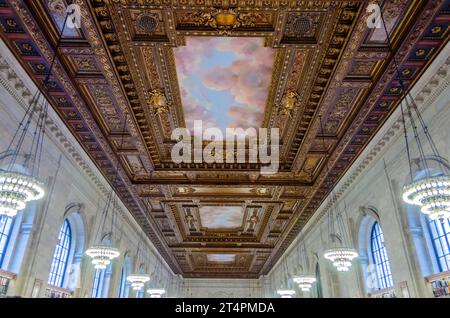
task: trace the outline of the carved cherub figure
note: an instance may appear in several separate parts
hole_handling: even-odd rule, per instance
[[[168,105],[167,99],[164,94],[160,91],[155,89],[150,92],[149,91],[150,98],[148,102],[149,108],[150,106],[153,110],[154,108],[154,113],[157,114],[167,113],[168,111],[167,107]]]

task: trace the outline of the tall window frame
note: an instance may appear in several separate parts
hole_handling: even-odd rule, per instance
[[[67,268],[69,261],[70,251],[72,243],[72,230],[69,221],[65,218],[63,225],[62,225],[58,235],[58,242],[56,246],[52,260],[48,281],[47,284],[57,287],[63,287],[64,281],[66,277]]]
[[[317,298],[323,298],[323,292],[322,288],[321,277],[319,263],[316,264],[315,272],[316,282],[316,286]]]
[[[428,218],[427,223],[428,228],[432,243],[434,255],[440,272],[445,272],[450,270],[450,219],[441,220],[432,220]]]
[[[95,271],[93,284],[91,292],[91,298],[100,298],[102,297],[103,287],[104,278],[105,274],[105,270],[101,270],[97,269]]]
[[[380,225],[378,221],[375,221],[372,226],[370,234],[370,243],[372,260],[376,270],[378,286],[379,289],[385,289],[393,287],[393,281],[392,272],[390,266],[390,262],[387,253],[384,241],[384,237],[383,232]]]
[[[125,266],[123,266],[121,272],[121,274],[119,284],[119,288],[118,297],[120,298],[124,298],[124,294],[126,281]]]
[[[5,215],[1,215],[3,216],[0,216],[0,268],[2,268],[4,259],[8,248],[8,245],[10,241],[14,224],[14,218],[9,217]]]

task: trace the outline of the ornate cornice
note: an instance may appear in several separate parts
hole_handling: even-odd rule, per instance
[[[352,186],[360,180],[371,167],[371,166],[395,141],[402,136],[403,132],[400,109],[397,110],[388,121],[387,128],[382,128],[374,138],[374,142],[365,149],[363,153],[357,161],[342,178],[335,188],[335,193],[338,201],[350,191]],[[423,87],[416,92],[414,92],[420,84],[420,81],[413,89],[414,99],[422,113],[426,112],[442,94],[450,89],[450,57],[446,57],[441,64]],[[325,218],[331,206],[329,201],[326,197],[323,203],[317,210],[315,215],[305,226],[295,240],[286,251],[284,256],[277,263],[272,269],[268,275],[274,272],[282,262],[289,258],[292,251],[299,242],[307,239],[309,234],[325,221]],[[444,57],[450,50],[450,44],[441,53]]]
[[[87,178],[91,183],[103,196],[104,202],[111,190],[109,183],[101,174],[79,145],[70,132],[65,132],[59,127],[65,126],[51,108],[47,120],[48,136],[55,144],[59,146],[76,167],[80,167],[80,172],[84,173]],[[17,65],[13,68],[4,57],[11,54],[2,42],[0,48],[2,55],[0,58],[0,84],[17,102],[25,111],[32,99],[33,95],[30,89],[30,84],[25,84],[17,73]],[[131,214],[126,208],[123,202],[119,199],[121,206],[117,209],[121,217],[131,229],[137,233],[141,231],[135,220],[131,219]],[[158,253],[158,251],[149,240],[149,244],[152,248],[154,253]],[[172,269],[163,261],[166,268],[173,274]],[[37,89],[33,84],[32,89]]]

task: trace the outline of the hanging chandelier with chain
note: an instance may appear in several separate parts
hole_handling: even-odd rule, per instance
[[[147,292],[150,296],[150,298],[162,298],[163,295],[167,293],[166,292],[165,289],[151,288],[147,290]]]
[[[282,298],[291,298],[297,293],[290,286],[289,282],[289,278],[287,264],[287,260],[286,258],[284,265],[285,266],[282,266],[283,283],[280,289],[279,289],[275,292]]]
[[[107,266],[111,264],[112,260],[120,256],[120,251],[116,248],[112,246],[114,238],[115,231],[118,206],[118,199],[113,189],[113,185],[115,184],[118,177],[119,169],[119,159],[117,159],[116,167],[114,176],[110,191],[103,211],[101,223],[100,223],[95,237],[95,241],[100,240],[100,235],[104,233],[106,223],[110,210],[112,210],[110,228],[109,234],[111,239],[108,243],[102,243],[92,246],[84,253],[91,258],[91,262],[96,270],[103,270],[107,268]],[[126,130],[128,115],[126,112],[124,120],[122,139],[120,145],[123,149],[124,141],[124,137]]]
[[[91,262],[94,266],[94,268],[98,270],[102,270],[106,269],[109,264],[111,264],[112,260],[120,256],[119,250],[113,247],[104,245],[97,245],[93,246],[86,251],[86,255],[92,258]]]
[[[303,243],[298,245],[297,254],[299,260],[299,264],[302,263],[302,269],[301,273],[295,276],[294,275],[293,281],[298,284],[298,287],[304,292],[309,292],[316,280],[316,279],[315,275],[308,273],[307,269],[308,267],[308,262],[306,248],[304,240]],[[300,249],[300,245],[301,246],[303,247],[303,251],[301,253]],[[303,257],[300,256],[302,253]]]
[[[131,283],[131,286],[134,291],[141,291],[144,287],[147,282],[150,281],[150,276],[144,273],[137,273],[131,274],[126,277],[126,280]],[[139,264],[142,252],[141,251],[141,247],[143,243],[143,235],[141,232],[140,236],[138,244],[137,243],[136,262]],[[150,263],[147,258],[145,263],[149,264]]]
[[[388,47],[392,57],[397,79],[400,85],[402,102],[400,102],[401,116],[406,147],[410,176],[410,181],[403,188],[403,199],[406,203],[420,207],[422,213],[428,215],[431,220],[443,220],[450,217],[450,177],[448,169],[442,163],[442,159],[435,143],[414,99],[411,94],[410,87],[407,87],[401,72],[400,67],[394,52],[390,34],[387,29],[384,17],[383,8],[385,1],[379,3],[381,23],[385,33]],[[413,171],[413,162],[409,140],[408,130],[406,126],[406,118],[408,118],[411,125],[412,132],[419,156],[418,161],[424,173],[423,177],[415,178]],[[438,163],[438,167],[434,171],[429,167],[428,160],[435,159]],[[430,151],[427,155],[425,148],[427,142]],[[424,138],[426,142],[421,141]]]
[[[348,218],[346,208],[344,209],[345,215],[345,222],[340,211],[338,211],[337,201],[337,197],[334,191],[334,182],[331,176],[329,176],[325,183],[330,191],[329,197],[328,220],[328,239],[331,240],[330,244],[330,248],[325,251],[324,255],[325,259],[331,261],[334,267],[340,272],[344,272],[348,271],[352,265],[352,261],[359,256],[356,250],[351,247],[351,243],[350,236],[347,224],[346,225]],[[324,149],[326,149],[325,138],[322,120],[320,116],[320,127]],[[326,165],[327,171],[326,175],[328,175],[330,171],[328,164],[328,158],[326,158]]]
[[[111,190],[107,200],[103,214],[103,220],[97,231],[96,240],[104,229],[105,224],[111,204],[113,212],[111,218],[111,228],[110,232],[111,238],[110,242],[97,244],[92,246],[86,250],[85,254],[91,258],[91,262],[96,270],[103,270],[107,268],[116,257],[117,259],[120,255],[120,251],[116,248],[112,246],[112,241],[114,237],[114,226],[115,218],[116,202],[115,197],[113,200],[113,190]]]
[[[134,291],[140,291],[150,279],[149,275],[143,274],[132,274],[127,276],[127,281],[131,283],[131,286]]]
[[[68,17],[74,12],[67,12],[62,28],[58,36],[57,43],[51,61],[50,65],[43,81],[38,87],[29,104],[13,136],[6,149],[0,153],[0,175],[0,216],[5,215],[9,217],[14,217],[19,211],[24,210],[29,202],[41,200],[45,195],[45,187],[40,176],[40,168],[48,118],[49,103],[43,93],[50,85],[52,72],[56,61],[56,56],[61,44],[62,36],[68,22]],[[22,157],[24,162],[19,162]]]

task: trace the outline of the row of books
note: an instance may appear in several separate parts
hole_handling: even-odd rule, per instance
[[[386,291],[381,293],[377,293],[370,296],[372,298],[397,298],[395,291],[391,290],[393,291]]]
[[[48,287],[47,289],[46,287],[45,296],[47,298],[72,298],[72,294],[69,292],[64,291],[59,289],[53,288]]]
[[[6,295],[10,280],[8,277],[0,276],[0,295]]]
[[[433,293],[435,297],[446,297],[450,296],[450,277],[446,277],[448,278],[444,278],[436,280],[431,282]]]

